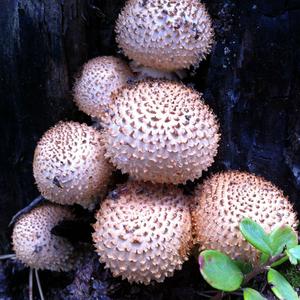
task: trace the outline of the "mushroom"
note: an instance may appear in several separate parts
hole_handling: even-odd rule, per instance
[[[184,196],[180,190],[173,186],[169,186],[130,182],[126,185],[120,185],[101,205],[101,209],[97,212],[94,227],[93,239],[100,262],[104,263],[106,268],[109,268],[114,276],[122,276],[123,279],[127,279],[130,283],[134,282],[148,284],[152,281],[162,282],[167,277],[172,276],[175,270],[181,269],[183,262],[187,260],[191,244],[191,220],[187,196]]]
[[[81,74],[76,80],[73,91],[74,95],[74,101],[80,110],[93,117],[103,118],[106,114],[106,111],[110,102],[110,96],[112,92],[126,84],[128,80],[135,77],[127,65],[127,64],[117,57],[109,56],[104,56],[100,57],[97,57],[90,60],[84,65]]]
[[[119,15],[116,25],[116,41],[126,56],[143,66],[169,72],[187,68],[198,65],[200,61],[204,59],[211,49],[213,41],[213,32],[212,23],[204,5],[197,0],[129,0]]]
[[[106,138],[106,155],[114,165],[124,173],[128,173],[138,180],[149,181],[160,183],[183,183],[201,176],[203,171],[207,169],[213,162],[217,151],[219,139],[219,128],[216,117],[209,107],[202,101],[202,95],[180,83],[160,80],[146,80],[124,87],[112,94],[111,113],[111,119],[107,127]]]
[[[216,174],[206,181],[199,187],[195,190],[195,205],[192,210],[193,229],[196,243],[199,243],[201,250],[210,249],[219,250],[229,255],[234,259],[251,262],[254,264],[258,263],[259,256],[255,248],[246,242],[239,230],[239,223],[245,218],[250,218],[261,225],[268,234],[277,226],[284,224],[292,226],[295,230],[298,222],[294,211],[292,205],[279,189],[270,182],[258,176],[244,172],[234,171],[228,171],[222,173]]]
[[[64,220],[73,220],[74,217],[69,208],[51,203],[49,203],[35,208],[29,213],[22,216],[16,223],[13,229],[12,239],[13,243],[13,249],[17,259],[24,263],[27,266],[34,269],[44,270],[45,269],[53,271],[68,271],[74,268],[75,259],[73,246],[64,238],[52,234],[50,230]]]
[[[44,299],[43,293],[39,277],[38,270],[65,271],[69,271],[75,268],[78,253],[67,239],[55,235],[51,233],[53,227],[65,220],[74,220],[74,216],[69,208],[51,203],[47,203],[31,210],[28,214],[22,215],[13,228],[12,239],[14,254],[1,256],[0,259],[10,258],[17,259],[30,268],[29,277],[29,299],[33,300],[33,272],[34,270],[41,300]]]
[[[70,205],[76,203],[86,208],[93,208],[97,197],[104,197],[110,177],[112,173],[112,167],[105,159],[104,154],[103,135],[95,129],[86,125],[75,122],[60,122],[45,133],[39,142],[34,152],[33,171],[37,186],[41,193],[45,198],[57,203]]]

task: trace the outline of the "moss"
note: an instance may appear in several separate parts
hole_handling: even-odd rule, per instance
[[[300,270],[299,266],[289,265],[290,266],[285,266],[287,267],[281,270],[282,273],[286,278],[291,285],[295,288],[300,288]]]

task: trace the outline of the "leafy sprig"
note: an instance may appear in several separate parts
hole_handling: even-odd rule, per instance
[[[205,250],[200,253],[199,258],[200,271],[204,279],[213,287],[219,291],[212,299],[221,299],[227,293],[231,293],[242,289],[244,300],[261,300],[266,298],[257,291],[246,286],[259,274],[266,273],[267,282],[275,295],[278,299],[293,300],[298,300],[299,298],[296,292],[285,278],[274,268],[289,260],[291,264],[295,265],[299,263],[300,259],[300,245],[298,245],[298,238],[296,233],[290,226],[284,225],[276,227],[270,234],[267,234],[262,227],[251,219],[245,218],[240,224],[240,230],[245,239],[260,252],[260,263],[249,270],[249,268],[245,268],[245,265],[232,259],[222,252],[215,250]]]

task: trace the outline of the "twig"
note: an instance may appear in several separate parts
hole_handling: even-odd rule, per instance
[[[204,293],[200,292],[197,292],[198,295],[206,298],[211,298],[211,295],[209,295],[203,292]]]
[[[13,259],[17,256],[14,254],[5,254],[7,255],[2,255],[0,256],[0,260],[9,259]]]
[[[45,299],[43,293],[42,288],[39,277],[38,271],[39,270],[35,269],[35,275],[36,279],[39,292],[40,298],[42,300],[44,300]]]
[[[29,300],[33,300],[33,270],[34,269],[30,268],[29,275]]]
[[[211,297],[211,300],[221,300],[223,298],[224,294],[224,292],[218,292],[214,295],[216,296]]]
[[[260,291],[262,294],[264,292],[266,288],[268,283],[266,282],[268,281],[266,281]]]
[[[89,3],[89,7],[94,10],[97,17],[101,18],[105,18],[107,16],[101,11],[102,10],[94,5],[90,4]]]
[[[197,292],[198,295],[199,293],[199,295],[204,297],[209,298],[211,299],[212,295],[210,294],[216,294],[216,290],[206,290],[203,292]]]
[[[13,216],[8,226],[10,227],[17,221],[20,216],[29,212],[35,207],[39,204],[40,204],[45,201],[45,199],[44,197],[40,195],[32,201],[29,205],[22,209]]]

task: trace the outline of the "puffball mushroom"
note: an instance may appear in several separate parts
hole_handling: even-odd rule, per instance
[[[95,129],[86,125],[75,122],[60,122],[47,131],[38,143],[34,153],[33,170],[34,175],[38,188],[43,196],[47,199],[57,203],[70,205],[76,203],[88,209],[93,206],[97,197],[103,197],[106,191],[109,180],[112,173],[112,167],[105,159],[104,154],[103,135]]]
[[[298,223],[295,213],[291,204],[279,189],[270,182],[260,177],[245,172],[233,171],[220,173],[213,176],[196,189],[195,194],[195,205],[192,211],[193,230],[196,242],[198,242],[202,250],[209,249],[219,250],[229,255],[234,259],[239,259],[245,261],[250,261],[254,264],[258,262],[258,252],[243,237],[239,230],[239,223],[245,218],[250,218],[261,225],[266,232],[270,233],[277,225],[290,225],[295,229]]]
[[[66,239],[55,235],[51,233],[52,228],[64,220],[73,220],[74,217],[69,208],[50,203],[35,208],[27,214],[23,215],[16,223],[13,229],[12,239],[13,243],[13,249],[17,258],[27,266],[36,269],[45,269],[55,271],[68,271],[74,268],[75,262],[75,258],[74,249],[70,242]]]
[[[206,10],[204,5],[197,0],[128,0],[118,18],[116,26],[116,40],[126,56],[144,66],[166,71],[174,71],[198,65],[201,60],[204,59],[211,49],[213,41],[213,31],[211,19]]]
[[[183,263],[187,258],[191,244],[191,221],[188,200],[179,189],[173,186],[167,186],[130,182],[126,185],[121,185],[112,193],[112,197],[105,200],[96,215],[96,221],[94,228],[93,239],[100,262],[105,263],[106,268],[109,268],[114,276],[122,276],[123,279],[127,279],[130,283],[134,282],[148,284],[152,281],[162,282],[167,277],[172,276],[176,269],[181,269]]]
[[[116,57],[110,56],[103,56],[101,57],[97,57],[88,61],[84,66],[81,74],[76,81],[73,89],[74,95],[74,101],[80,110],[93,117],[104,117],[109,103],[110,103],[110,96],[112,92],[126,84],[129,79],[135,77],[125,62]]]
[[[219,127],[215,116],[209,107],[202,101],[202,95],[180,83],[160,80],[146,80],[124,87],[112,95],[111,112],[111,119],[108,123],[106,137],[106,155],[115,166],[123,171],[128,173],[138,180],[149,181],[160,183],[184,183],[188,180],[193,180],[202,175],[202,171],[206,170],[213,162],[217,152],[219,137]]]

